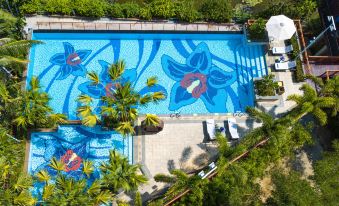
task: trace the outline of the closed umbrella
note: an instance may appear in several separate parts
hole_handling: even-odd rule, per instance
[[[266,29],[268,33],[268,37],[271,39],[276,40],[283,40],[290,39],[296,31],[296,29],[293,20],[283,15],[279,15],[277,16],[272,16],[268,21],[266,24]]]

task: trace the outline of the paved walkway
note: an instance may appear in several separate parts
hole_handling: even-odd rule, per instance
[[[105,18],[98,20],[93,20],[82,18],[60,17],[50,17],[38,15],[39,16],[26,17],[26,25],[25,29],[27,32],[29,28],[34,30],[38,29],[45,30],[101,30],[124,31],[188,31],[207,32],[205,31],[224,32],[230,31],[233,32],[242,32],[242,25],[236,24],[196,23],[189,24],[187,23],[176,23],[172,21],[152,21],[130,20],[112,20]]]

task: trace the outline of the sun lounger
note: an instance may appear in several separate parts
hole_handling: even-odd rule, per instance
[[[296,61],[288,61],[290,62],[275,63],[275,69],[278,70],[286,70],[296,67]]]
[[[214,119],[207,119],[206,122],[207,128],[207,132],[209,136],[210,140],[215,140],[215,123]]]
[[[202,178],[205,176],[205,172],[203,170],[199,172],[198,175],[199,176]]]
[[[228,118],[228,125],[229,131],[231,135],[231,138],[234,139],[239,139],[239,135],[237,130],[237,126],[236,119],[234,118]]]
[[[294,50],[293,49],[292,45],[288,45],[290,46],[282,47],[273,47],[272,50],[273,54],[285,54],[290,52]]]

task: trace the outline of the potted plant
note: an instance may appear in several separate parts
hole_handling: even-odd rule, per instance
[[[254,85],[257,95],[262,96],[274,96],[276,95],[276,91],[279,87],[278,81],[277,83],[274,78],[275,77],[273,74],[269,74],[269,75],[264,76],[260,79],[254,81]]]
[[[148,132],[153,133],[159,132],[163,130],[164,124],[162,120],[160,120],[160,119],[157,115],[153,114],[146,114],[146,115],[145,119],[141,122],[141,127],[144,132]]]

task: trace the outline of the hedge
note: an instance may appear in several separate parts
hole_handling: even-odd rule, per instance
[[[111,3],[114,1],[108,0],[27,0],[27,2],[21,6],[20,10],[24,15],[31,14],[49,14],[72,15],[97,18],[105,17],[118,18],[138,18],[147,20],[156,19],[169,19],[173,18],[187,22],[193,22],[199,20],[203,20],[217,22],[230,22],[233,15],[233,9],[231,5],[231,0],[202,0],[198,5],[196,0],[178,0],[174,1],[166,0],[148,0],[147,3],[141,5],[133,2],[133,1],[125,3]]]
[[[292,59],[296,59],[296,70],[294,72],[295,79],[297,82],[301,82],[305,80],[305,78],[303,70],[302,63],[300,59],[301,58],[297,58],[300,52],[298,41],[296,36],[295,36],[290,39],[290,42],[293,48],[293,51],[290,56],[291,56]]]

